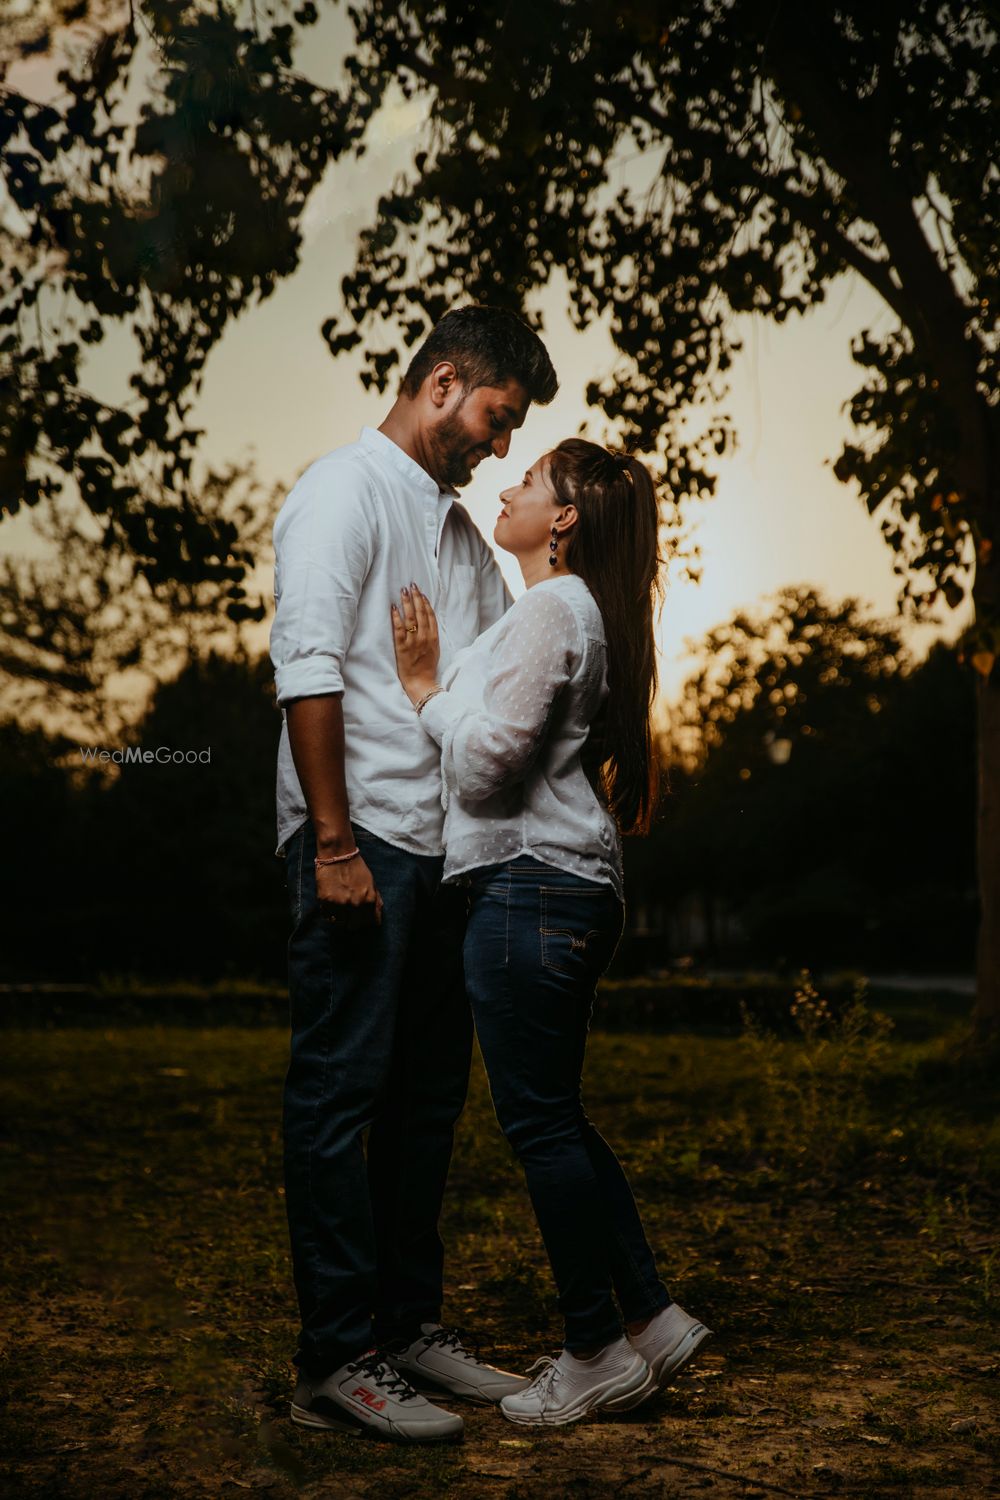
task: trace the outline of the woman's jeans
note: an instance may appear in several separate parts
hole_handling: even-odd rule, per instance
[[[597,982],[612,958],[623,927],[623,909],[613,889],[522,856],[508,862],[478,870],[470,875],[471,908],[464,949],[466,983],[498,1121],[521,1164],[558,1289],[568,1351],[579,1352],[610,1343],[623,1335],[622,1322],[648,1318],[672,1301],[657,1272],[628,1183],[618,1159],[583,1111],[581,1084],[587,1033]]]

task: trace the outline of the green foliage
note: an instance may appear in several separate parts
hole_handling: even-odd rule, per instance
[[[587,393],[625,440],[658,455],[671,499],[711,491],[714,459],[733,439],[716,409],[738,341],[733,316],[753,310],[778,321],[822,302],[834,277],[852,270],[877,290],[893,317],[885,332],[866,331],[854,352],[866,375],[851,407],[859,437],[843,450],[837,473],[857,483],[899,560],[904,596],[917,608],[941,591],[953,606],[961,599],[973,558],[988,564],[997,521],[992,455],[997,445],[998,184],[995,37],[987,6],[923,0],[904,8],[858,3],[776,15],[766,0],[689,0],[652,7],[644,0],[480,0],[445,6],[363,0],[351,12],[356,34],[343,95],[298,71],[295,49],[319,15],[315,5],[282,0],[244,25],[234,7],[145,0],[123,13],[97,6],[55,7],[53,22],[90,10],[100,39],[65,62],[58,99],[40,104],[6,86],[0,96],[3,177],[17,218],[5,224],[0,335],[0,487],[4,507],[36,503],[71,475],[109,541],[130,550],[151,580],[205,562],[224,568],[235,585],[247,560],[231,532],[200,515],[189,481],[199,435],[188,419],[206,360],[228,322],[296,268],[303,209],[329,162],[365,148],[366,129],[391,89],[427,100],[429,123],[412,171],[384,191],[338,309],[322,328],[334,353],[366,343],[366,383],[384,390],[407,347],[457,298],[476,297],[522,309],[557,270],[566,276],[576,323],[606,319],[618,361]],[[131,403],[113,407],[84,390],[79,377],[82,352],[117,321],[132,331],[140,353]],[[11,28],[2,67],[57,40],[42,21]],[[1000,600],[984,589],[971,650],[986,671]],[[151,44],[151,72],[140,80],[139,35]],[[44,327],[54,295],[60,299],[59,327]],[[125,97],[139,87],[138,120]]]
[[[885,708],[893,683],[909,663],[896,626],[864,617],[856,598],[831,603],[808,585],[788,586],[766,599],[756,611],[742,611],[709,632],[704,642],[688,642],[703,664],[688,680],[672,726],[673,754],[683,757],[686,751],[700,766],[725,758],[725,776],[762,769],[775,739],[791,741],[791,754],[835,738],[845,745],[865,731],[867,723]]]
[[[192,473],[200,431],[189,422],[206,361],[230,320],[269,294],[299,263],[301,217],[311,190],[356,135],[373,104],[359,88],[348,100],[300,75],[292,61],[297,32],[317,20],[314,6],[300,6],[291,22],[279,0],[267,26],[241,24],[233,8],[175,0],[142,0],[134,6],[93,17],[105,25],[95,45],[72,45],[58,73],[59,96],[44,104],[20,93],[7,83],[12,62],[49,41],[43,25],[11,34],[0,57],[0,145],[3,179],[13,212],[0,231],[4,251],[0,285],[0,509],[11,512],[57,494],[71,480],[101,529],[104,545],[124,551],[147,581],[214,578],[235,603],[251,556],[227,518],[202,511]],[[112,405],[85,389],[80,369],[85,349],[116,323],[135,341],[138,359],[127,404]]]
[[[903,648],[895,624],[865,616],[854,599],[831,601],[806,586],[781,589],[755,610],[740,611],[690,647],[699,660],[663,738],[671,790],[649,840],[626,848],[631,899],[646,906],[654,930],[697,900],[708,926],[703,939],[674,935],[678,953],[707,951],[730,962],[756,953],[800,963],[969,965],[974,931],[976,754],[975,685],[943,643],[917,665]],[[743,933],[727,932],[727,912]]]
[[[744,1043],[770,1105],[764,1129],[755,1144],[786,1171],[807,1173],[811,1179],[835,1177],[858,1156],[871,1151],[878,1113],[869,1096],[872,1084],[885,1072],[890,1052],[891,1018],[869,1009],[865,1001],[867,981],[857,981],[852,1001],[836,1011],[818,992],[807,969],[800,973],[790,1014],[797,1034],[795,1042],[784,1041],[762,1028],[744,1006]]]
[[[357,7],[358,73],[371,88],[395,82],[429,106],[426,145],[404,182],[385,195],[344,289],[347,312],[333,347],[369,342],[372,379],[382,389],[388,376],[376,334],[384,318],[411,340],[459,295],[521,306],[559,270],[567,277],[573,317],[581,327],[606,319],[617,364],[587,391],[625,440],[657,455],[673,497],[710,491],[713,456],[731,444],[729,426],[714,414],[737,343],[734,315],[754,311],[779,322],[823,301],[834,278],[849,270],[870,283],[892,315],[885,331],[867,330],[854,350],[865,379],[851,406],[859,437],[845,448],[836,471],[857,484],[899,559],[903,598],[917,610],[941,591],[953,606],[963,595],[974,551],[986,563],[996,533],[997,325],[1000,260],[1000,181],[989,165],[997,158],[996,31],[988,6],[924,0],[904,7],[861,3],[782,9],[764,0],[683,0],[672,4],[488,0],[443,7],[369,0]],[[980,637],[1000,627],[1000,600],[996,586],[980,600]],[[704,406],[705,421],[690,423],[691,404]]]
[[[135,554],[101,545],[93,520],[65,501],[42,500],[34,513],[34,530],[47,545],[45,560],[0,557],[0,695],[5,711],[26,723],[36,719],[91,740],[120,734],[147,704],[142,701],[157,685],[215,650],[246,658],[251,645],[246,628],[263,620],[270,603],[271,528],[280,500],[279,488],[265,489],[249,465],[232,465],[222,471],[209,471],[198,489],[198,508],[207,523],[230,530],[242,555],[253,560],[255,572],[234,583],[229,567],[191,560],[154,584],[148,581]]]

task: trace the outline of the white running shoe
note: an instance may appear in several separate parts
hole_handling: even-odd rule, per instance
[[[370,1350],[319,1382],[300,1376],[290,1408],[291,1418],[296,1424],[316,1430],[358,1433],[402,1443],[454,1440],[463,1437],[464,1423],[462,1417],[436,1407],[415,1391],[406,1379],[390,1368],[376,1350]]]
[[[642,1333],[628,1336],[633,1349],[644,1358],[653,1374],[656,1386],[664,1390],[688,1363],[701,1345],[712,1336],[712,1331],[676,1304],[672,1303],[654,1316]]]
[[[481,1404],[497,1404],[505,1397],[527,1387],[529,1383],[528,1378],[503,1371],[481,1361],[463,1346],[460,1335],[435,1323],[423,1323],[419,1338],[407,1346],[387,1345],[384,1351],[386,1362],[405,1376],[447,1391],[454,1396]]]
[[[542,1357],[529,1369],[540,1372],[526,1389],[504,1398],[500,1404],[501,1413],[513,1422],[525,1425],[566,1425],[582,1418],[591,1412],[604,1409],[621,1410],[637,1404],[655,1389],[655,1380],[644,1358],[635,1352],[624,1337],[587,1360],[578,1359],[564,1349],[557,1359]]]

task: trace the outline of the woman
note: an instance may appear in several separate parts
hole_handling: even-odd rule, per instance
[[[582,1110],[581,1084],[587,1029],[597,981],[613,957],[623,926],[620,834],[647,830],[655,798],[656,768],[649,717],[655,686],[653,611],[658,582],[657,507],[652,479],[640,461],[573,438],[535,462],[519,485],[502,493],[494,541],[518,559],[527,590],[506,615],[456,657],[438,682],[438,637],[433,610],[416,588],[405,589],[392,617],[400,680],[427,733],[441,746],[446,817],[445,879],[469,884],[472,900],[464,953],[467,986],[499,1124],[522,1164],[565,1318],[565,1346],[558,1359],[542,1358],[531,1384],[500,1402],[505,1416],[518,1423],[561,1426],[597,1409],[628,1410],[671,1381],[710,1331],[674,1304],[660,1279],[622,1166]]]

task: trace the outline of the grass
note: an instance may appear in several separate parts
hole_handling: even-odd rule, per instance
[[[594,1034],[587,1078],[590,1111],[625,1159],[663,1272],[676,1298],[718,1331],[696,1369],[653,1404],[614,1422],[605,1418],[546,1433],[509,1427],[496,1413],[468,1407],[465,1445],[418,1451],[300,1433],[286,1419],[295,1329],[281,1185],[278,1122],[287,1037],[277,1026],[142,1025],[5,1030],[2,1065],[9,1126],[2,1148],[5,1214],[0,1486],[5,1497],[212,1497],[252,1490],[275,1497],[415,1497],[742,1494],[929,1496],[989,1494],[997,1376],[999,1148],[992,1075],[960,1070],[951,1034],[904,1042],[863,1007],[830,1018],[806,985],[789,1035]],[[487,1354],[514,1369],[559,1344],[559,1325],[548,1273],[518,1172],[496,1128],[478,1063],[456,1153],[445,1218],[449,1320],[473,1331]]]

